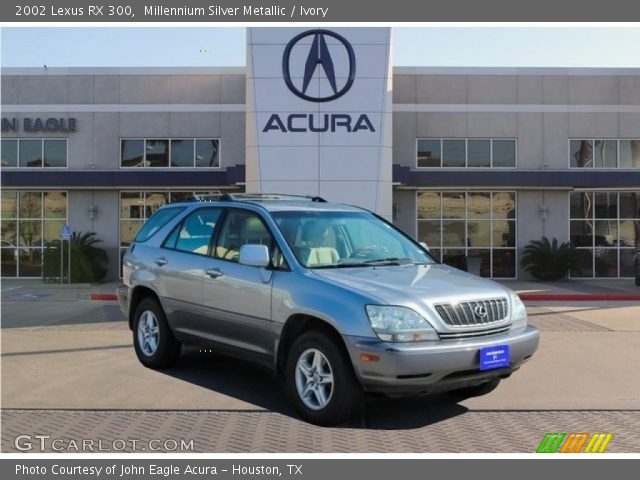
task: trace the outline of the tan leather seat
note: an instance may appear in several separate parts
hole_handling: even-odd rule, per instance
[[[328,244],[327,235],[330,229],[330,225],[327,221],[321,220],[313,220],[305,223],[302,228],[301,234],[300,243],[294,247],[297,256],[301,262],[310,267],[324,265],[329,265],[337,263],[340,257],[336,249]]]
[[[301,262],[309,266],[329,265],[337,263],[339,259],[339,255],[336,249],[332,247],[296,247],[296,253]]]

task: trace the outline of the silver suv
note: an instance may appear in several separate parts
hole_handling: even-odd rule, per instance
[[[124,284],[117,289],[121,308],[128,317],[137,356],[144,366],[161,370],[177,363],[182,344],[205,346],[227,354],[253,359],[272,368],[283,382],[302,418],[326,426],[344,421],[359,404],[363,391],[392,395],[421,394],[453,390],[468,397],[488,393],[533,355],[538,345],[539,331],[527,324],[526,308],[514,292],[492,281],[437,263],[424,247],[372,212],[351,206],[325,202],[322,198],[246,194],[222,196],[214,200],[171,204],[159,209],[140,230],[123,258]]]

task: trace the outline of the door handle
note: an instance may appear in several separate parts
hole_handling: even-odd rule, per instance
[[[155,259],[155,263],[159,266],[163,266],[167,264],[167,262],[166,258],[162,257],[158,257],[160,258]]]
[[[223,273],[220,269],[216,268],[209,268],[211,269],[206,269],[205,272],[208,276],[215,279],[223,275]]]

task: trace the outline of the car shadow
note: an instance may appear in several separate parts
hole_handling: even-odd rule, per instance
[[[284,390],[273,372],[266,367],[235,358],[214,353],[210,350],[190,346],[184,348],[177,366],[161,372],[181,380],[226,395],[256,407],[243,410],[256,411],[266,410],[300,420]],[[393,399],[381,396],[366,396],[357,414],[352,419],[336,428],[392,430],[418,429],[465,413],[469,410],[456,402],[460,399],[448,393],[430,396]]]

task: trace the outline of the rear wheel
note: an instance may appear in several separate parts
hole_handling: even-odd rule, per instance
[[[501,379],[495,379],[478,385],[457,389],[453,393],[456,395],[464,398],[468,398],[482,396],[487,394],[491,392],[499,386]]]
[[[177,362],[181,349],[181,345],[174,337],[167,323],[163,310],[156,300],[151,298],[144,298],[137,307],[134,318],[133,333],[133,342],[137,357],[142,364],[152,369],[163,369],[171,367]]]
[[[311,423],[324,426],[336,425],[343,422],[351,416],[361,400],[362,390],[355,376],[349,358],[332,337],[320,331],[313,331],[302,335],[293,343],[287,359],[285,384],[299,415]]]

